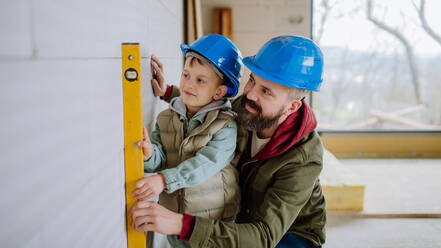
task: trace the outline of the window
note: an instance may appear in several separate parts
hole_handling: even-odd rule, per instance
[[[359,0],[313,0],[313,38],[323,50],[325,62],[324,81],[319,94],[314,94],[312,104],[318,119],[320,130],[361,130],[365,131],[406,130],[430,130],[441,131],[441,17],[438,13],[441,8],[441,2],[436,0],[391,0],[387,1]]]

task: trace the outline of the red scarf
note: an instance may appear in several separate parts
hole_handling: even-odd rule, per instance
[[[286,120],[278,127],[268,143],[250,160],[263,160],[271,158],[284,153],[285,151],[289,149],[294,145],[301,139],[310,133],[315,129],[317,125],[317,121],[314,114],[312,110],[306,102],[302,100],[302,107],[297,111],[288,116]]]

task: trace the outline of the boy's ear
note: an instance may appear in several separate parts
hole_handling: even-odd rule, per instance
[[[215,94],[213,97],[214,100],[218,100],[222,98],[226,95],[227,91],[227,86],[223,85],[221,85],[217,87]]]

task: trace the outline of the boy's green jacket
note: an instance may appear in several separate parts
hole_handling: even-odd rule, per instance
[[[240,171],[242,198],[241,210],[235,223],[216,220],[216,221],[195,217],[195,224],[188,243],[193,247],[275,247],[285,233],[294,233],[311,241],[316,245],[322,245],[325,241],[326,207],[319,180],[319,175],[322,169],[322,157],[323,149],[319,136],[315,130],[316,122],[313,112],[304,101],[303,106],[295,113],[291,115],[281,124],[265,147],[253,158],[249,158],[249,138],[251,133],[238,124],[238,141],[237,148],[244,151],[241,160],[237,166]],[[233,110],[240,104],[242,96],[233,101]]]

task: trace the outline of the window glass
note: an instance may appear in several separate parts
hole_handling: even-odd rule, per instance
[[[441,130],[441,16],[438,12],[441,8],[441,0],[390,0],[386,1],[360,0],[313,0],[313,39],[320,45],[324,54],[324,79],[320,92],[313,95],[312,104],[318,119],[320,130]]]

